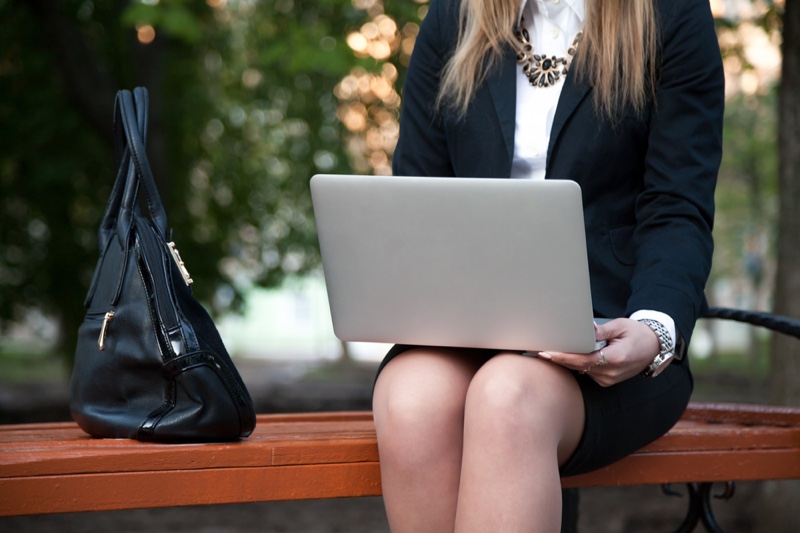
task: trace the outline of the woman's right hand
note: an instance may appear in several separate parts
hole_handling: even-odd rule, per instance
[[[628,379],[644,371],[652,362],[660,351],[659,339],[650,327],[640,322],[626,318],[618,318],[596,327],[596,340],[605,340],[609,343],[601,349],[585,354],[558,352],[539,352],[539,357],[573,370],[586,374],[604,388]]]

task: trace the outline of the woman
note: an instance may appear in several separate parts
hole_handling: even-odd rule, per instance
[[[724,73],[707,0],[433,0],[417,40],[404,88],[400,139],[393,158],[394,174],[576,180],[582,187],[595,316],[617,318],[597,327],[597,338],[609,341],[603,350],[586,354],[542,353],[536,358],[502,351],[396,346],[387,354],[376,381],[373,403],[387,516],[393,531],[558,531],[561,517],[560,477],[591,471],[623,458],[666,432],[681,415],[692,391],[692,377],[684,353],[695,322],[706,304],[703,295],[712,257],[713,196],[721,153]]]

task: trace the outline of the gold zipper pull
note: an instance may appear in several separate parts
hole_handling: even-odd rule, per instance
[[[105,313],[103,323],[100,332],[98,342],[99,351],[103,351],[105,347],[105,339],[107,332],[108,323],[115,317],[115,313],[113,310]]]

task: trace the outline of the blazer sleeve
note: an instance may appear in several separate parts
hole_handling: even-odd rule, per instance
[[[433,0],[426,16],[421,25],[409,65],[403,91],[399,138],[392,159],[392,166],[394,175],[435,176],[451,176],[455,173],[449,157],[447,140],[441,114],[435,107],[442,70],[451,52],[446,42],[450,40],[443,26],[451,27],[450,20],[458,16],[458,6],[450,0]]]
[[[705,305],[704,288],[710,272],[713,247],[714,192],[722,153],[722,125],[724,105],[724,79],[720,51],[708,2],[692,0],[677,0],[659,3],[669,12],[662,13],[660,70],[655,102],[651,113],[643,186],[635,204],[636,226],[634,237],[637,252],[636,265],[627,306],[628,314],[638,309],[657,309],[674,317],[678,331],[689,336]]]

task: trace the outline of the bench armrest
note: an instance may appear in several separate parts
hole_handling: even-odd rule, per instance
[[[790,317],[763,312],[751,311],[722,307],[710,307],[706,313],[700,318],[721,319],[732,320],[762,327],[788,335],[800,339],[800,320]]]

